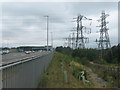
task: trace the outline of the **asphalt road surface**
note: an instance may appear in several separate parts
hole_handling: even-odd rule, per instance
[[[23,52],[11,53],[3,55],[2,56],[2,63],[3,65],[9,63],[21,60],[21,59],[28,58],[35,56],[43,56],[41,55],[46,54],[50,52],[44,51],[42,52],[32,52],[29,54],[27,54]]]

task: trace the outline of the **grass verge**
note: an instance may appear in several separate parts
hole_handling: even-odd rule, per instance
[[[70,62],[74,60],[71,56],[69,56],[56,52],[54,55],[54,56],[50,64],[49,65],[48,69],[46,71],[42,76],[39,82],[39,83],[38,87],[41,88],[89,88],[93,87],[93,84],[83,84],[82,80],[75,79],[77,78],[73,76],[73,71],[71,67],[70,66]],[[67,82],[66,84],[64,74],[63,72],[64,70],[67,71]]]

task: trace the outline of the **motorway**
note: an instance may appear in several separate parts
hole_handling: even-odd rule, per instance
[[[2,56],[2,65],[7,64],[13,62],[14,62],[27,58],[29,58],[37,56],[41,56],[50,52],[44,51],[42,52],[32,52],[29,54],[27,54],[23,52],[11,53],[3,55]]]

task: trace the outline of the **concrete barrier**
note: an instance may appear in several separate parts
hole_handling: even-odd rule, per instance
[[[41,56],[30,58],[28,59],[15,62],[1,67],[2,73],[2,87],[5,88],[37,88],[38,82],[40,76],[48,66],[52,58],[53,54],[53,52],[50,52],[46,54]]]

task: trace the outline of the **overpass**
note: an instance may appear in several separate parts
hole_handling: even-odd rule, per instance
[[[42,52],[37,52],[28,54],[22,53],[12,53],[4,55],[2,55],[2,62],[0,66],[0,70],[2,82],[1,83],[1,88],[37,88],[38,83],[40,79],[41,74],[45,71],[49,64],[53,56],[53,53],[55,52],[47,51],[49,52],[46,51]]]

